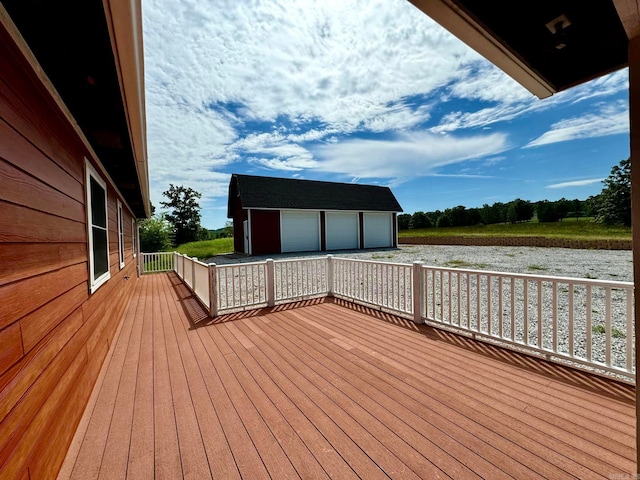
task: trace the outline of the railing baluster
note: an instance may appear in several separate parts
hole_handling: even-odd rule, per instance
[[[624,290],[626,295],[626,362],[625,366],[628,371],[633,371],[634,367],[634,333],[633,310],[633,291],[630,287]]]
[[[606,353],[605,362],[607,366],[611,366],[611,348],[612,338],[613,330],[612,332],[611,305],[611,300],[612,290],[609,286],[606,289],[606,304],[605,308],[606,316],[606,324],[605,328],[606,332]]]
[[[552,325],[553,351],[556,352],[558,351],[558,282],[553,280],[552,285]]]
[[[529,335],[528,312],[528,308],[529,304],[528,299],[528,282],[526,278],[523,283],[523,306],[524,314],[523,335],[524,335],[523,339],[525,344],[528,345],[529,343]]]
[[[481,332],[481,275],[478,273],[476,276],[476,304],[477,302],[476,309],[476,328],[477,332]]]
[[[515,286],[516,280],[514,277],[510,277],[510,311],[511,309],[510,316],[510,324],[511,332],[510,338],[512,341],[516,341],[515,324]]]
[[[568,303],[569,315],[568,336],[569,354],[572,358],[574,355],[574,318],[575,314],[574,309],[574,300],[575,292],[574,285],[571,281],[569,284],[569,296]]]
[[[585,342],[586,352],[585,350],[587,360],[590,361],[592,360],[592,300],[592,286],[587,284],[586,291],[586,327],[585,335],[586,337]]]
[[[451,295],[452,285],[451,276],[453,275],[449,271],[448,278],[447,292],[448,298],[448,323],[452,324],[452,306]]]
[[[542,337],[543,339],[542,308],[543,297],[542,292],[542,281],[538,280],[537,283],[537,300],[538,304],[537,315],[538,316],[537,320],[538,324],[537,333],[537,346],[542,349],[543,345]]]
[[[487,334],[492,335],[492,275],[487,275],[486,280],[487,278]]]
[[[498,278],[498,319],[499,337],[504,339],[503,309],[503,282],[504,280],[501,274]]]

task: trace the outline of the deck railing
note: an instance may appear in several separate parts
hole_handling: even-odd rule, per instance
[[[610,372],[630,374],[634,371],[633,283],[508,273],[423,266],[421,282],[421,308],[423,321],[435,326],[444,326],[512,346],[537,352],[546,356],[590,366]]]
[[[342,258],[331,256],[222,265],[205,264],[187,256],[175,253],[170,260],[163,254],[143,254],[148,269],[141,269],[144,273],[167,270],[169,264],[206,308],[211,316],[316,297],[334,296],[409,318],[416,322],[447,329],[560,362],[570,362],[575,366],[615,374],[631,383],[635,381],[633,306],[633,283],[433,267],[415,261],[413,265]]]
[[[174,252],[159,252],[157,253],[141,253],[139,257],[139,268],[141,274],[153,273],[170,271],[174,270]]]
[[[333,285],[332,292],[334,296],[344,298],[355,302],[377,307],[402,315],[413,316],[413,303],[412,266],[407,264],[391,263],[342,258],[332,258],[333,267],[332,271]]]

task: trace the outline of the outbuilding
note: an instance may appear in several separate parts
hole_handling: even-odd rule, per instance
[[[389,187],[351,183],[343,183],[233,174],[229,186],[228,215],[233,221],[235,252],[253,255],[295,252],[397,247],[397,215],[402,209]]]

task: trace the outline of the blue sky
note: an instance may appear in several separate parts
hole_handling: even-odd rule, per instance
[[[521,198],[529,201],[583,198],[599,193],[611,167],[629,156],[628,73],[625,69],[540,101],[405,0],[270,0],[266,1],[180,0],[147,0],[143,3],[148,149],[152,203],[158,207],[169,184],[189,186],[202,193],[202,226],[215,229],[225,225],[229,178],[234,173],[384,185],[390,186],[406,213],[429,211],[462,205],[474,207]]]

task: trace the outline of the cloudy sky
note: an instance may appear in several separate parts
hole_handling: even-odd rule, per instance
[[[158,207],[169,184],[189,186],[202,193],[202,225],[215,229],[225,225],[229,178],[234,173],[385,185],[390,186],[406,212],[429,211],[457,206],[477,207],[498,201],[585,198],[599,192],[612,166],[629,156],[628,73],[626,69],[540,101],[405,0],[233,0],[147,0],[143,1],[148,145],[152,202]]]

